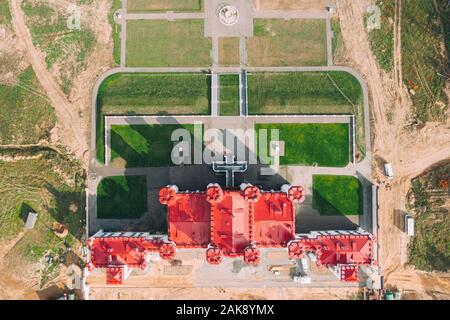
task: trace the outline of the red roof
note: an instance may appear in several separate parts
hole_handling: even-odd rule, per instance
[[[203,192],[179,192],[176,186],[166,186],[159,191],[160,202],[168,206],[168,233],[166,241],[159,237],[151,236],[146,233],[105,233],[101,231],[88,240],[90,255],[89,269],[106,268],[107,284],[121,284],[127,275],[125,267],[147,269],[146,257],[149,252],[159,252],[160,258],[168,260],[176,257],[176,248],[206,248],[205,257],[210,264],[219,264],[225,256],[243,256],[246,263],[250,265],[257,265],[261,258],[260,247],[287,247],[290,258],[302,258],[306,252],[313,252],[317,258],[317,266],[339,266],[341,281],[358,281],[358,265],[372,265],[373,236],[369,234],[356,231],[317,232],[306,235],[295,235],[295,202],[302,202],[305,197],[303,188],[294,186],[283,186],[281,191],[264,192],[252,185],[242,185],[240,189],[223,189],[218,185],[212,184]]]
[[[257,187],[249,186],[243,190],[222,190],[218,185],[211,185],[206,192],[196,193],[173,193],[163,188],[160,193],[162,202],[168,205],[168,211],[169,239],[179,247],[196,247],[201,246],[205,247],[209,244],[216,246],[227,256],[243,255],[246,247],[253,244],[259,246],[284,246],[295,237],[294,228],[295,213],[293,204],[285,192],[261,192]],[[170,200],[167,202],[167,194],[170,194]]]

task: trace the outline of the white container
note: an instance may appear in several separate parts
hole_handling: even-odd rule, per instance
[[[302,269],[303,272],[307,272],[309,269],[308,259],[306,258],[301,258],[300,261]]]
[[[405,231],[408,236],[414,236],[414,219],[411,215],[407,214],[406,216],[405,214]]]
[[[387,163],[384,165],[385,171],[385,173],[389,180],[391,180],[395,177],[394,176],[392,165],[391,163]]]

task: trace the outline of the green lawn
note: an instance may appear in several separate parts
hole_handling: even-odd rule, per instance
[[[313,175],[313,208],[319,211],[321,215],[363,215],[363,201],[362,186],[360,181],[356,177],[350,176],[320,175]]]
[[[337,167],[344,167],[349,163],[350,159],[349,132],[349,128],[348,124],[256,124],[255,128],[257,131],[261,129],[279,129],[279,140],[285,142],[285,155],[280,158],[281,165],[310,165],[317,164],[318,166]],[[267,162],[266,158],[260,160]],[[270,137],[270,130],[267,135]]]
[[[104,115],[110,114],[129,115],[135,114],[144,115],[178,115],[182,114],[197,115],[205,115],[210,113],[210,75],[206,74],[185,74],[181,73],[173,74],[161,74],[135,73],[133,74],[116,74],[109,77],[103,82],[99,90],[97,101],[97,157],[100,161],[104,162]]]
[[[355,113],[355,109],[362,103],[362,89],[357,79],[347,72],[335,71],[337,72],[303,72],[281,73],[253,73],[248,75],[248,92],[249,114],[318,114],[329,113],[348,114]]]
[[[54,126],[56,120],[53,109],[48,101],[31,67],[29,67],[20,75],[18,83],[14,86],[0,85],[0,144],[33,144],[45,139],[49,139],[51,130]]]
[[[114,60],[116,65],[120,65],[121,47],[121,40],[120,36],[121,32],[122,29],[120,24],[116,24],[114,20],[114,14],[117,10],[121,9],[122,5],[121,0],[113,0],[111,10],[108,17],[109,22],[112,28],[112,35],[114,48],[113,49],[113,54]]]
[[[346,72],[339,71],[331,72],[303,72],[281,73],[252,73],[248,75],[248,100],[249,114],[253,115],[258,114],[354,114],[356,119],[356,138],[357,150],[356,154],[357,160],[363,159],[365,154],[364,107],[362,89],[360,84],[354,76]]]
[[[111,158],[112,162],[116,161],[124,161],[126,167],[150,167],[169,166],[173,165],[171,158],[171,153],[175,143],[171,141],[171,135],[174,130],[183,128],[187,130],[191,133],[192,149],[194,138],[194,125],[190,124],[176,125],[115,125],[111,127]]]
[[[203,0],[139,0],[128,0],[127,5],[127,11],[131,13],[154,12],[172,11],[177,12],[192,12],[201,11],[203,7]]]
[[[292,19],[288,20],[280,19],[254,19],[254,36],[247,39],[248,62],[250,66],[318,66],[327,64],[326,24],[325,20],[315,19]]]
[[[177,20],[173,21],[159,20],[135,20],[127,22],[127,57],[126,66],[131,67],[203,67],[212,65],[211,53],[212,45],[211,38],[204,38],[204,24],[203,20]]]
[[[117,176],[104,178],[99,184],[97,192],[97,217],[101,219],[136,219],[141,217],[144,213],[148,211],[147,204],[147,178],[144,176]]]
[[[227,74],[225,75],[220,75],[220,115],[225,116],[240,116],[239,105],[239,75],[235,74]]]

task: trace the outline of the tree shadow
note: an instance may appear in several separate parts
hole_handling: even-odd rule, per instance
[[[85,214],[85,193],[83,188],[79,192],[73,191],[59,190],[49,183],[45,183],[45,188],[53,195],[55,202],[53,206],[45,205],[45,210],[59,223],[67,227],[70,234],[75,238],[81,241],[84,239],[86,223]]]
[[[26,223],[28,216],[30,212],[36,212],[28,203],[24,202],[23,202],[20,209],[20,215],[19,215],[21,220],[25,223]]]

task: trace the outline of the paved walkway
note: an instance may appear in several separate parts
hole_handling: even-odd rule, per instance
[[[102,177],[122,175],[145,175],[150,179],[148,188],[154,188],[153,183],[170,183],[175,177],[181,186],[188,180],[196,181],[199,186],[208,176],[209,182],[219,178],[211,173],[210,167],[198,166],[168,168],[140,168],[120,169],[111,167],[108,163],[104,166],[98,163],[96,159],[96,140],[97,122],[96,103],[98,90],[101,84],[108,76],[118,73],[142,73],[146,72],[167,73],[212,72],[211,116],[197,117],[168,116],[162,117],[107,117],[105,122],[108,129],[113,124],[166,123],[191,123],[197,120],[210,126],[225,125],[230,124],[236,126],[248,127],[253,126],[255,122],[278,123],[349,123],[352,119],[348,116],[333,116],[325,115],[311,116],[271,115],[263,116],[247,116],[247,100],[246,77],[241,76],[248,72],[295,72],[318,71],[346,71],[355,76],[361,84],[364,99],[366,157],[361,163],[351,163],[343,168],[334,168],[291,166],[282,168],[283,174],[265,181],[258,176],[259,168],[249,168],[247,175],[262,185],[273,185],[288,181],[308,185],[312,185],[312,175],[319,174],[351,175],[359,177],[364,186],[364,215],[360,217],[359,224],[364,227],[369,226],[371,222],[369,194],[368,189],[371,172],[371,156],[368,89],[361,75],[352,69],[347,67],[333,66],[332,55],[332,35],[330,15],[326,12],[278,11],[251,12],[251,19],[325,19],[327,31],[327,66],[309,67],[247,67],[246,37],[241,36],[239,49],[240,59],[240,67],[218,67],[218,38],[213,39],[213,44],[211,53],[213,62],[211,68],[197,67],[149,68],[126,68],[126,21],[142,19],[174,20],[179,19],[205,19],[205,13],[172,13],[130,14],[126,12],[127,0],[122,0],[122,7],[121,60],[120,67],[108,71],[99,78],[95,85],[92,98],[91,141],[90,169],[88,183],[88,213],[89,228],[92,232],[100,226],[96,216],[96,192],[98,183]],[[217,117],[220,112],[218,100],[219,88],[217,73],[240,73],[240,109],[241,117]],[[110,159],[110,131],[106,129],[106,145],[107,159]],[[101,227],[109,226],[108,221],[103,221]]]
[[[205,18],[205,14],[200,12],[196,13],[176,13],[168,11],[163,13],[130,13],[126,14],[126,20],[167,20],[171,21],[176,20],[203,19]]]

